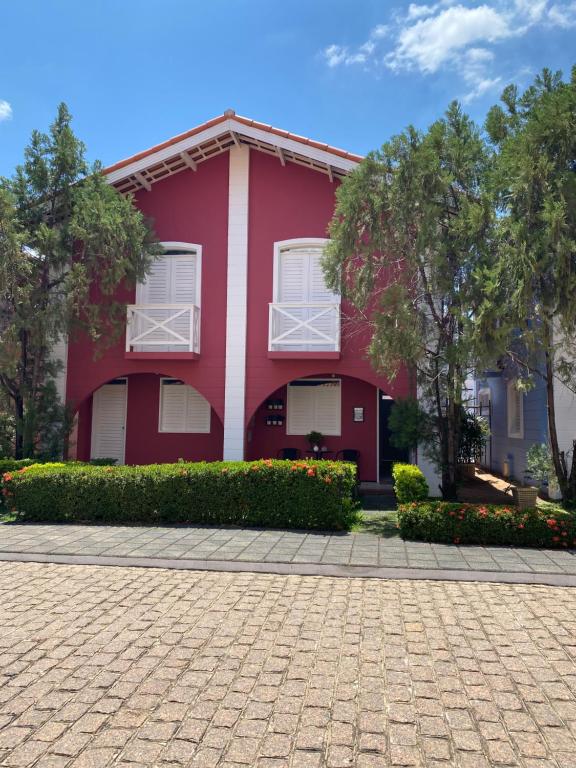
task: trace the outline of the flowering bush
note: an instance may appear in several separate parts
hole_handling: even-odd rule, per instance
[[[356,481],[356,466],[348,462],[263,460],[255,462],[206,462],[132,466],[90,466],[76,463],[36,465],[4,474],[2,488],[7,507],[23,521],[48,522],[134,524],[168,524],[181,523],[222,524],[313,529],[348,529],[356,520],[356,506],[353,498]]]
[[[493,545],[506,545],[554,548],[576,548],[576,514],[558,509],[537,508],[521,511],[513,506],[470,504],[434,501],[400,505],[398,512],[400,533],[404,539],[443,543]]]

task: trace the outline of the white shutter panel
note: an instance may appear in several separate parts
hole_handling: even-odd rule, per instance
[[[127,381],[119,381],[113,384],[104,385],[93,394],[92,417],[91,458],[116,458],[119,465],[124,463],[125,449],[125,430],[127,395]]]
[[[289,385],[287,392],[287,428],[286,433],[289,435],[303,435],[307,434],[314,429],[313,423],[314,415],[314,387],[308,386],[295,386]]]
[[[325,383],[312,388],[315,394],[314,403],[315,403],[314,424],[314,429],[325,435],[341,435],[341,408],[340,385],[339,381]]]
[[[162,380],[161,387],[160,420],[159,431],[174,433],[210,433],[210,405],[206,399],[192,387],[175,380]]]
[[[309,291],[307,300],[311,303],[333,303],[339,299],[326,287],[324,276],[321,264],[322,249],[316,249],[309,252]]]
[[[169,303],[170,287],[170,267],[169,258],[164,256],[153,262],[150,272],[146,277],[143,283],[138,284],[137,291],[137,303],[151,304],[164,304]]]
[[[201,433],[210,433],[210,415],[211,411],[209,402],[195,389],[187,386],[186,429],[187,432]]]
[[[171,282],[169,303],[192,305],[196,304],[196,254],[185,254],[171,257]],[[189,340],[191,316],[188,311],[166,324],[169,328],[184,338]],[[173,337],[174,350],[187,348],[178,344],[178,339]]]
[[[309,268],[307,254],[300,250],[288,250],[281,252],[280,257],[279,292],[278,300],[280,303],[289,302],[294,302],[303,303],[307,301],[307,275]]]

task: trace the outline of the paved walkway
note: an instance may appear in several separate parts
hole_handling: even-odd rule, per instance
[[[576,591],[556,587],[310,577],[0,562],[0,765],[10,768],[198,768],[482,768],[516,766],[523,768],[573,768],[576,764]]]
[[[12,525],[0,525],[0,559],[117,564],[220,570],[246,570],[283,573],[315,573],[327,575],[357,575],[410,578],[451,578],[459,580],[533,582],[576,586],[576,551],[568,551],[444,545],[404,541],[398,537],[385,538],[370,534],[329,534],[251,529],[196,527],[108,527],[68,525]]]

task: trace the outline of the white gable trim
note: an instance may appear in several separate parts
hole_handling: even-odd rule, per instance
[[[249,126],[230,118],[174,144],[168,146],[107,174],[108,183],[114,184],[147,168],[184,153],[205,142],[227,133],[247,136],[258,141],[269,144],[283,150],[288,150],[292,152],[346,172],[351,171],[358,165],[357,161],[347,159],[328,151],[316,148],[296,140],[280,136],[275,133]]]

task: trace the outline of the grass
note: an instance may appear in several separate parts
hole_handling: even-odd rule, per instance
[[[399,535],[397,527],[397,514],[396,510],[381,511],[373,512],[360,511],[359,516],[360,518],[358,522],[354,524],[351,530],[356,533],[368,533],[380,536],[384,538],[396,537]]]

